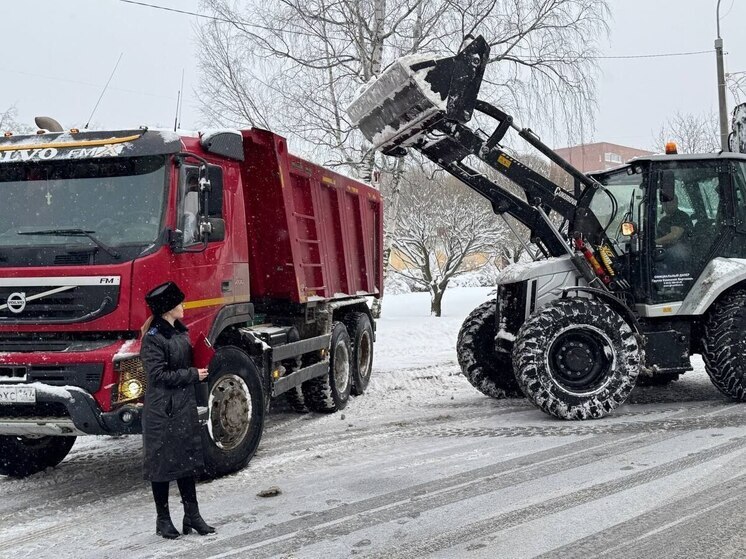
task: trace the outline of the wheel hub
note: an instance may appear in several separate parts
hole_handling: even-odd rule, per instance
[[[576,391],[584,391],[597,389],[605,383],[613,367],[613,349],[610,341],[606,335],[596,329],[583,326],[565,330],[558,335],[550,346],[548,354],[548,362],[556,382],[565,389]]]
[[[233,449],[241,444],[249,430],[252,410],[251,399],[245,381],[237,375],[225,375],[218,380],[212,388],[210,398],[210,420],[211,434],[217,446],[226,450]]]
[[[350,376],[349,357],[347,347],[343,342],[339,342],[335,348],[334,363],[334,374],[335,386],[339,392],[344,392],[350,381]]]

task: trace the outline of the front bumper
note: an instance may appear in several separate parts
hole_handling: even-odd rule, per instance
[[[79,387],[67,386],[61,387],[51,386],[40,383],[25,384],[36,389],[37,404],[20,404],[0,405],[0,435],[33,436],[53,435],[58,436],[131,434],[138,434],[142,432],[141,415],[142,405],[125,405],[112,412],[102,412],[91,394]],[[49,409],[50,405],[61,411],[51,416],[47,414],[36,414],[37,410],[45,411]]]

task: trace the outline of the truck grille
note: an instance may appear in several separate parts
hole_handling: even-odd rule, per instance
[[[48,293],[55,289],[54,285],[22,287],[16,286],[0,286],[0,324],[16,324],[43,321],[49,323],[69,323],[88,320],[102,316],[111,312],[116,308],[119,292],[119,285],[86,285],[59,287],[63,291]]]
[[[0,405],[0,419],[5,418],[65,418],[69,417],[69,413],[65,405],[59,402],[37,402],[36,404],[30,405]]]
[[[53,386],[73,386],[82,388],[91,393],[95,392],[100,388],[103,371],[103,364],[92,364],[54,365],[15,366],[0,366],[0,382],[38,382]]]

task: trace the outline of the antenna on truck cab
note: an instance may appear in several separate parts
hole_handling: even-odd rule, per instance
[[[180,88],[177,95],[177,101],[175,118],[174,123],[174,132],[180,127],[182,101],[183,97],[184,69],[182,69],[181,83]]]
[[[83,129],[88,129],[90,123],[110,83],[117,69],[123,55],[121,52],[120,55],[111,74],[104,87],[90,115]]]

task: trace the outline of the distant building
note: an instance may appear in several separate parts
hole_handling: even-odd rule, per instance
[[[556,153],[568,161],[576,168],[585,173],[605,170],[620,166],[634,157],[652,155],[652,152],[635,148],[604,142],[594,143],[556,149]]]

